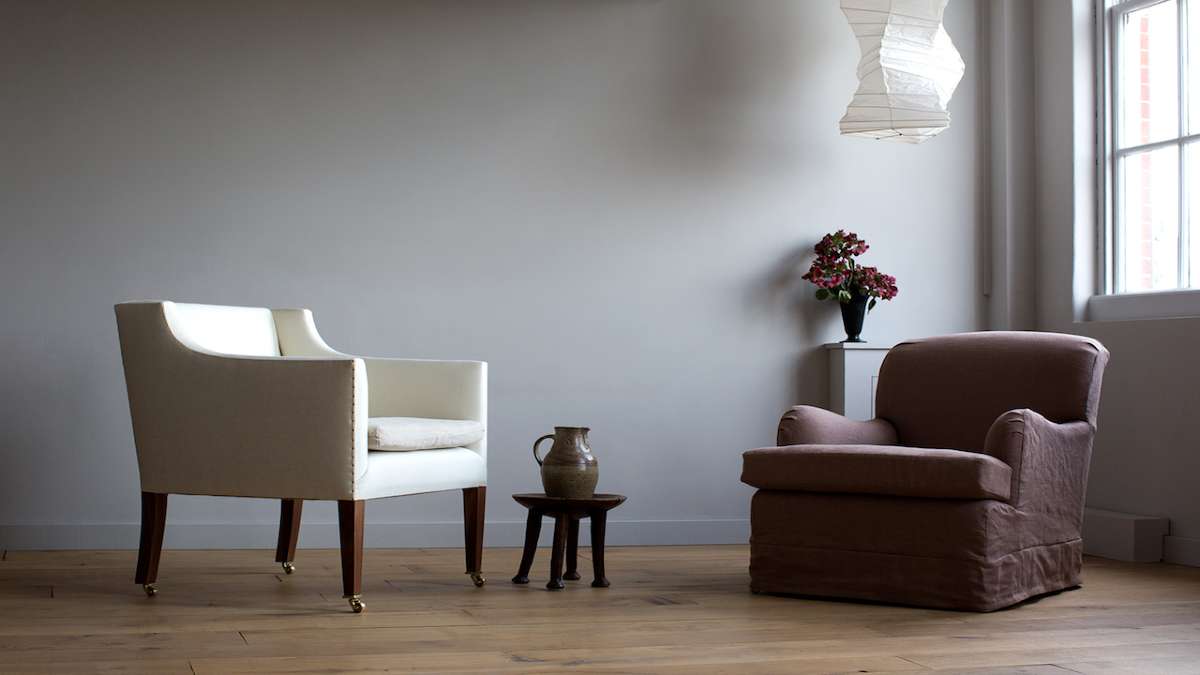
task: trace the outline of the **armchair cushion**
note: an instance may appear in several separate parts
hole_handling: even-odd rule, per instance
[[[457,420],[411,417],[371,417],[368,422],[368,449],[375,451],[411,451],[453,448],[470,445],[483,439],[485,434],[484,424],[473,420]]]
[[[461,489],[465,487],[485,486],[487,482],[487,472],[485,459],[477,452],[464,448],[450,448],[445,449],[405,452],[368,452],[368,469],[363,479],[356,484],[355,499],[369,499]]]
[[[849,493],[930,498],[1008,500],[1011,488],[1012,474],[1010,467],[998,459],[984,454],[952,450],[873,445],[795,445],[753,450],[744,453],[742,481],[757,488],[825,493]]]

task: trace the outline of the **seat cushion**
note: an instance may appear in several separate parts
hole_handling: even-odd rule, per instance
[[[368,449],[380,451],[413,451],[452,448],[466,446],[484,439],[485,430],[482,423],[472,420],[455,420],[407,417],[378,417],[368,419]]]
[[[363,478],[355,484],[355,499],[372,499],[444,491],[483,486],[487,485],[487,467],[484,458],[477,452],[464,448],[443,449],[405,452],[379,452],[373,451],[368,453],[368,468]]]
[[[824,493],[848,493],[952,499],[986,499],[1007,500],[1010,494],[1011,470],[1009,466],[991,456],[965,451],[872,445],[794,445],[753,450],[744,453],[742,481],[752,486],[764,489],[802,491]]]

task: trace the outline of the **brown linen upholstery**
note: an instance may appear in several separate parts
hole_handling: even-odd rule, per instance
[[[744,454],[743,481],[759,489],[751,502],[751,589],[759,592],[842,597],[989,612],[1037,595],[1079,585],[1082,558],[1081,525],[1084,493],[1107,350],[1096,341],[1072,335],[990,331],[905,342],[891,350],[880,371],[876,403],[879,419],[860,423],[806,405],[791,409],[779,423],[779,448],[753,450]]]
[[[744,454],[742,482],[765,490],[796,490],[825,493],[853,493],[934,498],[1009,500],[1012,471],[1004,462],[983,454],[951,450],[872,445],[796,445],[786,447],[751,450]]]
[[[864,421],[851,420],[840,415],[817,407],[801,405],[792,408],[784,414],[779,424],[777,435],[777,446],[830,443],[844,444],[896,445],[897,435],[894,428],[887,420],[879,419]]]
[[[1000,609],[1036,595],[1077,586],[1080,582],[1082,544],[1079,538],[1059,544],[1020,546],[1030,533],[1015,510],[996,500],[939,500],[759,490],[752,501],[751,589],[756,592],[859,599],[940,608],[980,611]]]
[[[1014,409],[1031,408],[1052,422],[1085,421],[1095,425],[1102,371],[1107,360],[1107,351],[1092,339],[1060,334],[1028,332],[988,332],[961,334],[903,342],[892,349],[880,370],[876,396],[876,416],[893,424],[902,445],[981,451],[989,428],[1001,414]]]

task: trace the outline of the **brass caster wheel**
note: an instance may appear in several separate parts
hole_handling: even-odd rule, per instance
[[[487,580],[481,572],[469,572],[470,575],[475,587],[482,587],[486,584]]]
[[[289,561],[290,562],[282,562],[282,569],[286,575],[292,575],[295,571],[295,567],[293,563]]]
[[[155,597],[158,591],[154,584],[143,584],[143,589],[147,597]]]
[[[349,603],[353,612],[357,614],[362,613],[365,608],[365,605],[361,599],[361,597],[356,595],[348,598]]]

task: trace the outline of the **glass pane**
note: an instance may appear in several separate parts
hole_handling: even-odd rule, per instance
[[[1119,47],[1119,89],[1121,114],[1120,147],[1128,147],[1178,136],[1179,109],[1178,54],[1178,9],[1176,0],[1164,1],[1123,15]]]
[[[1188,32],[1186,36],[1187,54],[1187,66],[1188,116],[1188,134],[1200,133],[1200,3],[1195,0],[1191,0],[1187,6],[1188,14]]]
[[[1120,162],[1121,184],[1120,252],[1122,292],[1136,292],[1178,288],[1179,203],[1178,146],[1171,146],[1125,156]]]
[[[1186,204],[1188,204],[1189,212],[1187,236],[1190,253],[1188,261],[1188,267],[1190,274],[1190,281],[1189,286],[1193,288],[1200,288],[1200,143],[1191,143],[1185,149],[1187,184]]]

